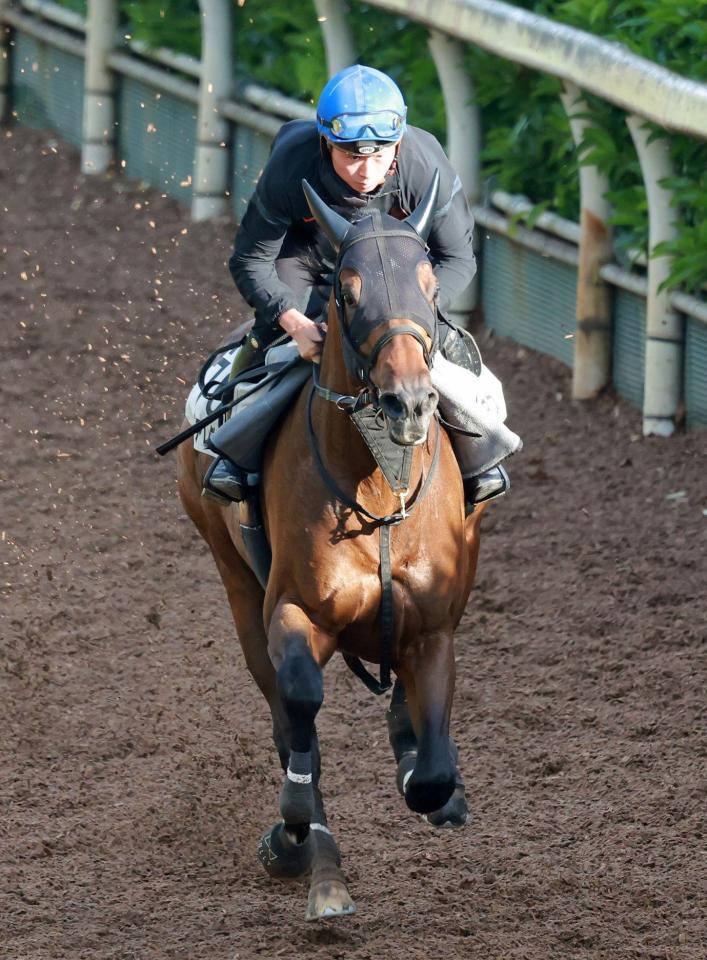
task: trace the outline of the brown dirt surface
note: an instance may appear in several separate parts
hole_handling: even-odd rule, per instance
[[[247,315],[225,267],[234,230],[228,221],[194,225],[173,200],[116,176],[82,178],[76,152],[48,133],[0,129],[0,293],[3,457],[0,468],[2,583],[0,830],[0,955],[7,960],[244,960],[256,957],[536,960],[575,958],[694,960],[704,955],[704,740],[700,722],[705,683],[705,433],[643,440],[639,413],[611,394],[586,407],[571,403],[569,370],[552,360],[480,332],[484,358],[505,384],[512,427],[524,437],[525,451],[510,464],[514,490],[485,517],[478,582],[457,640],[458,678],[453,724],[475,819],[461,832],[436,832],[408,811],[396,792],[381,702],[367,693],[338,660],[327,669],[325,704],[319,721],[328,807],[358,914],[326,925],[305,924],[306,883],[273,883],[254,855],[261,832],[275,820],[281,779],[266,706],[248,675],[212,559],[175,499],[175,458],[157,459],[153,447],[178,429],[185,397],[202,359]]]

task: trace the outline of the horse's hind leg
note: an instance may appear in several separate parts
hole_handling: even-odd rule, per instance
[[[416,812],[428,815],[443,808],[452,796],[456,786],[456,764],[450,748],[449,727],[455,676],[455,666],[451,631],[432,634],[419,638],[413,648],[404,652],[396,669],[404,685],[417,742],[417,755],[412,772],[405,776],[404,795],[408,807]]]
[[[407,778],[413,770],[417,754],[417,740],[412,723],[406,697],[404,686],[401,680],[397,678],[393,688],[390,705],[386,713],[389,740],[397,765],[397,784],[399,792],[404,796],[404,786]]]
[[[396,781],[398,790],[401,796],[405,797],[405,788],[412,774],[417,758],[417,740],[411,718],[402,681],[398,678],[394,685],[390,706],[386,714],[389,739],[397,764]],[[435,827],[454,828],[463,826],[468,822],[469,814],[463,779],[458,764],[458,749],[450,736],[449,745],[455,769],[455,788],[452,795],[441,809],[422,815],[426,822]]]

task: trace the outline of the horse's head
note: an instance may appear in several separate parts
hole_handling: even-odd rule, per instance
[[[440,178],[436,173],[420,204],[403,222],[375,210],[352,225],[325,204],[304,180],[303,187],[312,213],[338,253],[335,273],[334,292],[345,360],[349,373],[375,390],[380,407],[386,418],[391,439],[402,445],[423,443],[438,401],[438,394],[432,385],[429,369],[430,359],[437,345],[436,279],[427,253],[426,240],[430,231]]]

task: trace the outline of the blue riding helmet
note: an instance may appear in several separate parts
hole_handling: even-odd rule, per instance
[[[371,67],[355,65],[341,71],[328,81],[320,96],[317,107],[317,128],[320,134],[333,144],[357,153],[367,154],[400,140],[405,130],[406,106],[401,92],[393,80],[385,74]]]

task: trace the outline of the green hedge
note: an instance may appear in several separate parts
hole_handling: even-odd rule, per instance
[[[588,96],[590,125],[579,151],[575,150],[565,112],[559,100],[560,82],[469,45],[466,60],[482,112],[484,137],[482,156],[483,173],[499,188],[527,195],[536,205],[532,215],[549,208],[571,219],[578,219],[578,163],[593,163],[608,175],[619,259],[626,259],[630,250],[646,251],[648,235],[647,204],[640,170],[623,112],[598,99]],[[627,45],[633,51],[687,77],[707,82],[707,0],[517,0],[516,5]],[[302,100],[314,102],[327,77],[322,38],[312,0],[242,0],[236,0],[234,38],[236,71],[241,79],[250,78]],[[363,3],[351,2],[349,16],[361,61],[392,74],[406,95],[411,121],[444,138],[445,114],[436,71],[427,48],[427,31],[421,26]],[[670,184],[682,225],[678,239],[659,249],[675,256],[669,285],[695,291],[704,281],[707,267],[707,149],[703,142],[672,134],[668,136],[676,173]],[[198,0],[121,0],[127,32],[153,46],[163,46],[200,56],[200,30]],[[62,0],[75,10],[86,6],[83,0]],[[655,127],[655,136],[666,135]]]

